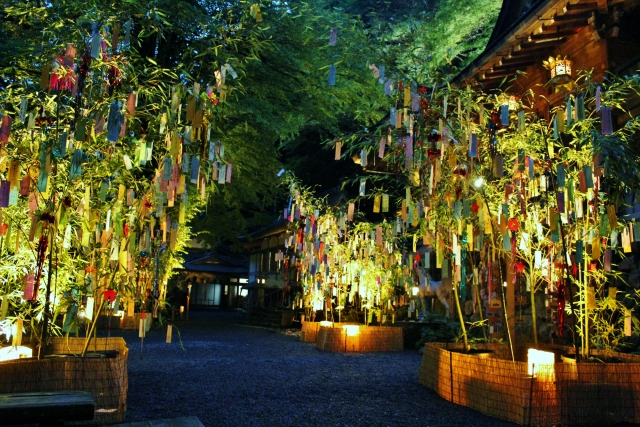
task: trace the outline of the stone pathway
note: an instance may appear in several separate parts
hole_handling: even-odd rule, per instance
[[[123,335],[130,349],[127,423],[195,416],[206,426],[443,426],[479,426],[505,427],[513,424],[494,419],[472,410],[449,403],[418,383],[418,371],[422,356],[416,351],[361,354],[320,352],[313,344],[300,342],[296,336],[238,324],[242,319],[241,313],[216,311],[192,312],[190,321],[174,322],[180,333],[182,344],[174,327],[173,344],[165,344],[166,328],[153,328],[144,340],[142,356],[137,331],[125,331]]]

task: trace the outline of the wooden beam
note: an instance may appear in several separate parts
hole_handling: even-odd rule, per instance
[[[515,76],[517,70],[515,69],[506,69],[495,71],[495,68],[494,71],[490,72],[488,71],[484,73],[484,79],[490,79],[503,77],[512,75]]]
[[[520,55],[516,55],[512,54],[510,57],[506,56],[502,57],[502,65],[513,64],[517,64],[519,63],[537,59],[539,57],[543,56],[538,51],[528,52],[524,52]]]
[[[543,25],[543,31],[561,31],[575,29],[580,29],[590,24],[588,19],[578,21],[571,21],[564,23],[555,23],[548,25]]]
[[[542,40],[550,40],[563,38],[571,36],[575,34],[577,30],[568,30],[549,32],[544,32],[536,34],[531,34],[531,40],[537,41]]]
[[[553,18],[554,22],[561,22],[561,23],[573,21],[580,21],[589,20],[592,16],[592,10],[587,12],[573,14],[555,15]]]
[[[600,14],[604,14],[608,13],[608,1],[606,0],[597,0],[598,11]]]
[[[525,51],[542,50],[551,48],[555,49],[559,44],[564,43],[564,38],[556,40],[550,39],[552,40],[543,40],[536,42],[530,41],[532,42],[526,42],[520,43],[520,49]]]
[[[494,70],[498,66],[502,66],[521,67],[525,65],[527,66],[531,64],[529,63],[535,62],[536,56],[527,56],[529,57],[506,58],[502,58],[501,63],[494,65]]]
[[[555,46],[551,46],[544,49],[534,50],[530,51],[526,51],[512,52],[512,59],[519,59],[526,60],[531,59],[536,60],[545,59],[553,54],[555,50]]]
[[[599,9],[599,3],[603,0],[597,0],[596,2],[586,3],[577,3],[575,4],[569,3],[563,8],[564,12],[572,12],[576,11],[580,12],[589,10],[594,11]]]
[[[527,60],[529,61],[520,62],[515,64],[497,65],[493,67],[494,72],[498,72],[503,70],[510,71],[514,72],[518,70],[522,71],[526,69],[528,67],[535,64],[537,62],[533,60]]]

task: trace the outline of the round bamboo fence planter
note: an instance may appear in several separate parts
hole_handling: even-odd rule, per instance
[[[85,342],[85,338],[52,338],[52,352],[54,356],[39,359],[23,359],[0,362],[0,393],[40,392],[51,391],[87,391],[93,394],[96,411],[92,425],[102,425],[112,423],[123,422],[126,409],[126,397],[128,385],[127,367],[128,349],[124,340],[119,338],[102,338],[92,339],[87,353],[110,351],[117,351],[115,357],[108,358],[86,357],[74,357],[82,352]]]
[[[403,335],[402,328],[396,327],[367,326],[361,325],[344,325],[339,327],[334,324],[333,326],[320,326],[317,335],[316,344],[316,348],[324,351],[341,352],[370,352],[403,351]]]
[[[561,424],[580,425],[609,425],[619,423],[640,423],[640,356],[616,353],[607,355],[620,359],[621,363],[563,363],[556,356],[556,363],[543,366],[534,376],[529,374],[527,361],[512,361],[507,345],[491,344],[480,346],[494,351],[491,358],[482,358],[460,352],[461,344],[428,343],[425,347],[419,377],[420,383],[434,390],[442,397],[455,403],[473,408],[491,416],[524,425],[549,426]]]
[[[302,323],[300,338],[301,341],[315,343],[320,326],[324,322],[312,322],[306,321]],[[331,324],[335,328],[341,328],[345,325],[355,325],[355,323],[348,323],[330,322],[326,322],[327,325]]]

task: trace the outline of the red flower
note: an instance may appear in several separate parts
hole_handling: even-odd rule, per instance
[[[115,290],[111,289],[107,289],[107,290],[103,292],[104,301],[107,302],[113,302],[115,299],[117,293]]]
[[[515,265],[515,266],[516,273],[521,273],[523,272],[525,268],[525,264],[522,261],[518,261]]]
[[[519,227],[519,223],[515,218],[511,218],[508,222],[507,224],[507,228],[512,231],[517,231]]]

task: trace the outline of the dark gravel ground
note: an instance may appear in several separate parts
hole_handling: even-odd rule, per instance
[[[418,383],[418,372],[422,355],[415,351],[361,354],[320,352],[313,344],[301,342],[297,336],[273,330],[241,325],[242,314],[235,312],[191,312],[191,320],[176,323],[181,335],[183,350],[174,329],[173,344],[165,344],[166,328],[153,328],[145,338],[142,356],[137,331],[123,332],[129,348],[129,383],[126,422],[131,422],[196,415],[205,426],[495,426],[515,426],[510,423],[491,418],[473,410],[449,403]]]

